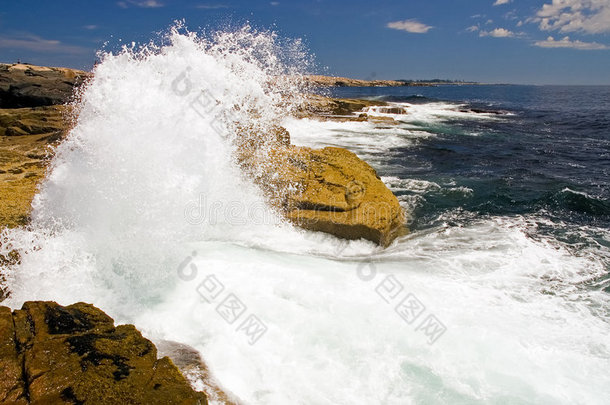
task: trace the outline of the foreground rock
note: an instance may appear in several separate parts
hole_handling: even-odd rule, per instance
[[[176,342],[163,340],[155,342],[160,356],[168,356],[185,377],[199,385],[200,384],[208,399],[212,403],[228,405],[240,405],[241,401],[236,396],[222,388],[219,383],[213,376],[197,350],[187,345]]]
[[[146,339],[131,325],[114,326],[113,319],[91,305],[79,303],[64,308],[53,302],[26,302],[21,309],[13,312],[8,307],[0,307],[0,376],[0,403],[7,404],[165,404],[207,404],[206,394],[194,391],[168,357],[157,359],[157,351],[154,345]]]
[[[91,74],[83,71],[65,68],[56,68],[37,66],[25,64],[0,64],[0,108],[16,108],[57,105],[66,103],[71,99],[74,88],[82,84]]]

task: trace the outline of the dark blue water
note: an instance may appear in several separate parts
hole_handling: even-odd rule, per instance
[[[459,119],[434,123],[421,123],[421,129],[437,135],[419,140],[413,146],[392,149],[387,157],[390,163],[381,175],[395,175],[402,178],[413,178],[444,184],[451,182],[472,189],[473,193],[467,195],[459,193],[448,194],[442,190],[429,190],[424,196],[424,200],[414,208],[413,230],[434,226],[447,212],[458,213],[452,216],[457,226],[474,217],[518,215],[537,219],[532,238],[545,233],[571,246],[576,254],[597,249],[601,260],[606,260],[609,269],[610,189],[610,87],[576,86],[486,86],[401,87],[395,88],[337,88],[331,91],[334,97],[365,98],[416,104],[432,103],[441,101],[455,103],[458,109],[497,114],[497,120]],[[607,283],[603,283],[606,290],[610,291]]]

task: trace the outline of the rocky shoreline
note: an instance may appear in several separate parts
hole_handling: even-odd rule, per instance
[[[27,404],[108,404],[123,403],[146,404],[207,404],[209,399],[216,403],[235,404],[240,402],[217,384],[194,349],[174,342],[158,342],[160,352],[171,357],[159,357],[157,347],[131,325],[115,326],[112,319],[92,305],[80,303],[64,307],[52,302],[26,302],[20,310],[12,311],[6,307],[0,307],[0,371],[5,378],[0,383],[0,403]],[[270,204],[295,225],[310,230],[325,232],[346,239],[367,239],[386,247],[397,236],[406,232],[403,212],[396,198],[380,179],[374,169],[351,152],[341,148],[313,149],[291,145],[288,131],[278,126],[272,134],[265,134],[272,142],[266,145],[264,160],[258,152],[251,133],[238,148],[238,162],[262,189]],[[91,75],[85,72],[62,68],[50,68],[20,64],[0,65],[0,228],[28,225],[31,204],[39,183],[43,180],[54,149],[66,136],[74,123],[73,110],[68,104],[74,93]],[[386,104],[367,100],[335,99],[311,94],[298,116],[302,118],[352,120],[373,119],[365,114],[352,114],[367,107]],[[205,393],[194,391],[186,377],[203,381]],[[0,303],[10,292],[4,289],[3,276],[0,272]],[[16,263],[20,257],[0,256],[0,264]]]

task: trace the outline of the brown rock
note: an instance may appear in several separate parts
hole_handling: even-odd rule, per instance
[[[304,147],[286,146],[279,146],[270,151],[268,155],[255,157],[251,155],[242,158],[242,166],[254,176],[256,182],[261,185],[274,206],[278,207],[285,217],[295,224],[306,229],[325,232],[346,239],[358,239],[363,238],[387,247],[395,237],[405,232],[403,211],[397,199],[379,178],[373,168],[346,149],[330,147],[319,150]]]
[[[0,380],[0,403],[4,404],[8,403],[15,404],[28,404],[27,399],[23,397],[25,386],[22,376],[22,361],[17,352],[15,345],[15,331],[12,314],[10,309],[6,307],[0,307],[0,374],[2,377]]]
[[[131,325],[123,325],[115,327],[112,319],[92,305],[81,303],[63,307],[53,302],[26,302],[21,309],[11,313],[7,307],[0,307],[0,365],[4,378],[0,385],[0,398],[2,403],[45,404],[116,404],[120,403],[143,404],[208,404],[205,394],[194,391],[168,357],[157,359],[156,347]]]
[[[56,145],[67,133],[71,124],[69,117],[71,110],[65,106],[50,106],[45,107],[10,109],[0,109],[0,202],[0,227],[7,226],[11,227],[23,225],[27,222],[31,204],[39,182],[44,178],[47,163],[51,155],[50,146]]]
[[[204,385],[204,390],[210,401],[227,405],[238,405],[242,403],[235,395],[226,391],[214,377],[196,349],[178,342],[164,340],[155,343],[160,355],[169,357],[184,376],[191,380],[199,381]]]
[[[92,74],[82,71],[64,68],[53,68],[22,64],[0,64],[0,108],[17,108],[56,105],[68,102],[72,96],[74,88],[82,84]]]
[[[302,108],[297,115],[299,117],[340,116],[344,116],[352,114],[352,113],[362,111],[364,108],[374,106],[384,106],[388,105],[386,102],[360,99],[347,99],[331,98],[314,94],[307,94]],[[366,121],[366,117],[362,117],[365,119],[359,119],[362,121]],[[359,117],[351,117],[356,119]]]

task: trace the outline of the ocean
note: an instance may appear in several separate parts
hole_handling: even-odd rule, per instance
[[[53,300],[65,305],[80,301],[91,302],[122,323],[133,323],[152,341],[174,340],[199,350],[219,384],[249,404],[605,404],[610,396],[610,183],[610,87],[526,86],[498,85],[332,89],[332,96],[383,100],[405,108],[406,114],[368,113],[392,116],[398,123],[323,121],[291,118],[289,111],[298,104],[298,87],[291,83],[267,84],[276,73],[293,73],[308,60],[297,44],[279,44],[274,36],[245,29],[204,38],[171,30],[162,45],[132,46],[103,57],[93,80],[78,98],[78,120],[67,139],[58,147],[48,175],[33,203],[32,222],[28,227],[2,231],[1,254],[15,249],[21,256],[20,263],[4,267],[12,296],[4,303],[16,309],[26,300]],[[300,230],[286,223],[267,207],[260,191],[239,172],[231,158],[231,132],[227,122],[254,120],[286,126],[295,145],[346,147],[371,164],[406,209],[410,231],[385,249],[366,241],[346,241],[324,234]],[[199,389],[206,383],[194,377],[193,382]]]

